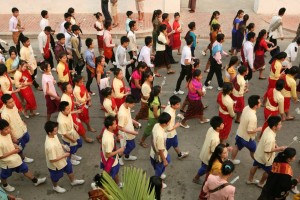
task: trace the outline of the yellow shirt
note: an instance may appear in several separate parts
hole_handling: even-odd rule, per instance
[[[281,62],[278,60],[276,60],[274,66],[275,70],[275,74],[272,70],[272,65],[271,68],[269,78],[273,80],[278,80],[280,76],[281,72],[282,66]]]
[[[12,91],[9,90],[10,86],[10,82],[8,78],[5,76],[0,76],[0,80],[1,90],[3,94],[12,94]],[[15,81],[11,80],[12,83]]]
[[[231,95],[225,95],[225,98],[223,94],[222,96],[222,102],[226,107],[228,111],[224,111],[221,107],[220,105],[219,107],[219,111],[224,114],[227,115],[229,114],[232,118],[233,117],[235,116],[234,108],[233,110],[234,102],[230,96]]]
[[[67,75],[69,74],[63,75],[63,73],[65,69],[65,64],[63,62],[59,62],[57,66],[58,81],[62,83],[65,82],[69,82],[69,75]]]
[[[23,120],[21,118],[18,111],[17,107],[15,105],[12,109],[8,109],[5,105],[1,114],[1,118],[5,120],[9,123],[12,133],[13,136],[17,139],[21,138],[27,131],[27,127]]]
[[[118,126],[122,127],[126,130],[130,131],[134,131],[133,121],[132,120],[130,108],[125,108],[124,104],[122,104],[119,109],[118,114]],[[136,136],[131,134],[125,133],[126,139],[127,140],[133,140]],[[123,135],[125,134],[121,131],[118,131]]]
[[[227,71],[228,74],[225,73],[224,80],[224,82],[231,82],[230,78],[233,74],[234,78],[236,75],[236,69],[235,71],[234,67],[230,67]]]
[[[20,166],[22,164],[22,160],[18,153],[14,154],[13,154],[5,158],[0,159],[0,166],[2,169],[13,168]],[[13,151],[15,148],[10,134],[4,136],[0,134],[0,156],[2,156],[7,153]]]
[[[275,152],[269,153],[265,153],[272,151],[273,148],[274,150],[276,143],[276,134],[273,130],[268,127],[264,130],[264,132],[258,144],[256,151],[255,150],[254,156],[255,160],[261,164],[268,166],[271,166],[274,160],[275,156]]]
[[[81,90],[79,86],[75,86],[73,92],[73,94],[77,102],[85,104],[87,101],[87,97],[88,99],[87,93],[84,94],[82,98],[80,94]]]
[[[113,96],[116,98],[120,99],[124,97],[125,95],[125,88],[123,92],[120,92],[120,90],[122,87],[126,87],[123,84],[122,80],[120,80],[116,78],[115,79],[114,77],[112,86],[113,88]]]
[[[13,70],[12,69],[12,65],[14,61],[12,58],[8,58],[5,63],[6,67],[7,67],[7,71]],[[11,77],[14,77],[15,72],[11,72],[13,73],[9,73],[10,78]]]
[[[112,107],[112,103],[111,99],[105,98],[103,102],[103,106],[105,109],[105,117],[110,116],[111,116],[115,117],[117,113],[117,105],[113,111]]]
[[[67,116],[66,116],[60,112],[59,112],[57,120],[58,124],[59,124],[58,128],[58,132],[61,136],[62,134],[62,138],[65,142],[70,143],[70,146],[74,146],[77,145],[77,141],[80,138],[78,134],[74,128],[73,122],[71,114],[70,114]],[[73,143],[68,139],[65,137],[63,136],[67,134],[73,138],[76,142],[74,143]]]
[[[284,87],[283,90],[281,92],[284,97],[291,97],[295,99],[297,99],[296,83],[296,81],[293,76],[292,76],[288,74],[286,76],[286,80],[285,84],[291,88],[291,91],[287,91]]]
[[[209,173],[215,175],[220,175],[221,173],[222,164],[218,159],[216,160],[215,160]]]
[[[114,151],[115,150],[113,150],[115,146],[114,137],[114,133],[112,133],[106,129],[105,129],[103,133],[102,140],[102,151],[104,155],[104,158],[107,162],[108,158],[106,158],[105,153],[110,153]],[[118,163],[118,154],[116,154],[116,156],[115,160],[113,164],[113,167],[117,165]]]
[[[171,105],[169,105],[165,108],[164,112],[168,113],[169,115],[170,113],[171,119],[169,125],[166,130],[167,130],[167,138],[174,138],[177,134],[176,129],[173,130],[169,132],[168,130],[174,129],[173,128],[175,124],[176,116],[176,110],[171,107]]]
[[[167,158],[168,152],[166,149],[166,144],[167,134],[163,128],[161,127],[159,123],[156,123],[153,128],[152,130],[153,138],[153,143],[154,145],[151,145],[150,157],[154,159],[155,155],[155,152],[158,153],[159,150],[163,150],[165,158],[166,156]],[[158,156],[159,158],[159,162],[162,162],[161,158],[162,157]],[[152,146],[154,146],[155,150],[155,151],[154,151]]]
[[[141,88],[141,91],[143,96],[149,98],[150,96],[151,91],[151,87],[145,82],[145,84],[144,82]],[[146,100],[142,98],[141,97],[141,101],[145,103],[149,102],[147,101],[149,100]]]
[[[238,91],[234,88],[233,87],[233,92],[232,94],[236,97],[240,97],[244,96],[246,83],[244,77],[239,74],[235,77],[237,77],[237,83],[240,87],[240,90]]]
[[[66,94],[62,94],[61,101],[61,102],[64,101],[68,102],[71,108],[72,106],[71,107],[72,103],[72,100],[70,96]]]
[[[45,149],[46,161],[48,169],[55,170],[59,170],[65,167],[67,164],[66,158],[61,159],[58,161],[54,162],[50,162],[50,160],[54,160],[64,155],[64,153],[65,153],[59,140],[56,134],[54,137],[55,138],[51,138],[47,136],[46,135],[45,145]]]
[[[248,131],[252,131],[257,128],[257,120],[256,111],[252,109],[248,106],[247,106],[243,109],[242,113],[239,126],[238,125],[237,135],[242,138],[246,141],[249,141],[250,139],[254,140],[256,136],[256,133],[252,134],[248,134]]]
[[[204,164],[208,165],[209,160],[216,147],[220,142],[219,136],[219,132],[217,132],[211,127],[210,127],[207,132],[205,138],[205,140],[200,153],[200,156],[199,156],[201,160]]]
[[[269,99],[267,98],[266,104],[266,108],[271,111],[275,111],[279,110],[279,113],[282,114],[284,113],[284,98],[280,91],[279,91],[274,88],[273,91],[273,97],[275,102],[279,104],[278,105],[277,107],[272,106],[270,103]]]
[[[28,47],[23,46],[20,50],[20,55],[21,59],[26,61],[32,68],[34,71],[37,67],[37,62],[34,56],[33,50],[31,45]]]

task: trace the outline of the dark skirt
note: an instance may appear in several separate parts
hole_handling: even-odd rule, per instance
[[[131,94],[135,97],[136,103],[139,103],[141,99],[141,89],[137,88],[131,88]]]
[[[169,67],[167,66],[171,64],[170,63],[168,55],[166,51],[156,51],[155,57],[154,61],[155,67]]]
[[[265,66],[265,62],[264,55],[255,55],[254,66],[254,67],[256,70],[260,70]]]
[[[153,42],[153,46],[152,47],[155,52],[156,50],[156,43],[158,36],[157,37],[157,32],[152,32]]]
[[[203,113],[204,107],[201,99],[197,100],[192,100],[188,98],[188,102],[189,102],[188,108],[184,116],[185,120],[191,119],[194,118],[201,118],[199,117],[203,115]]]
[[[103,35],[97,35],[98,47],[98,48],[103,49],[103,44],[104,40],[103,39]]]
[[[232,30],[232,49],[236,49],[237,47],[237,41],[236,32],[233,32]]]
[[[241,50],[244,38],[244,34],[242,32],[238,31],[236,33],[236,48],[239,52]]]
[[[56,112],[58,112],[58,107],[60,102],[61,101],[56,99],[52,100],[49,95],[45,95],[46,103],[47,111],[47,115],[50,115]]]
[[[141,101],[141,106],[139,111],[136,116],[135,119],[137,121],[141,119],[144,120],[148,119],[148,112],[149,106],[148,108],[148,103],[142,102]]]

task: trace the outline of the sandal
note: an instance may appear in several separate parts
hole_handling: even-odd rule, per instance
[[[209,108],[208,107],[208,105],[205,105],[203,109]]]
[[[259,77],[259,80],[265,80],[267,78],[265,77]]]
[[[149,146],[144,142],[141,142],[138,144],[144,148],[147,148]]]
[[[206,119],[202,121],[200,121],[200,124],[208,123],[210,120],[211,119]]]
[[[158,73],[153,74],[156,76],[154,77],[161,77],[163,76]]]
[[[196,180],[197,179],[193,179],[192,182],[198,184],[198,185],[202,185],[202,183],[200,179]]]
[[[169,74],[174,74],[176,72],[174,70],[170,70],[166,73]]]
[[[87,130],[94,133],[97,131],[93,128],[91,128],[89,129]]]
[[[286,118],[286,121],[291,121],[295,119],[295,117],[291,117],[293,116]]]

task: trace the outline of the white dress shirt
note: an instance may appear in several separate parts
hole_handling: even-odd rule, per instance
[[[253,43],[249,41],[246,41],[243,46],[243,48],[245,59],[248,63],[250,68],[253,69],[254,65],[253,67],[254,59],[254,50]]]
[[[269,37],[273,37],[271,38],[275,39],[279,38],[284,37],[282,23],[282,17],[280,16],[273,16],[270,23],[269,30]]]
[[[129,40],[128,51],[137,51],[136,35],[135,34],[133,31],[129,31],[127,35],[127,37],[128,37],[130,41]]]
[[[147,46],[143,46],[139,54],[138,61],[140,62],[142,61],[146,63],[148,67],[152,67],[151,68],[155,66],[151,63],[151,57],[150,59],[151,53],[151,49]]]
[[[73,33],[66,32],[64,33],[65,37],[65,47],[69,50],[73,49],[72,48],[71,40],[72,34]]]
[[[181,65],[182,65],[186,66],[185,61],[187,58],[188,62],[191,62],[192,56],[191,51],[191,47],[190,47],[186,45],[185,45],[182,50],[181,61]]]
[[[288,58],[290,62],[294,62],[296,60],[298,52],[298,48],[299,48],[297,43],[295,42],[291,43],[290,43],[285,51],[287,54],[287,58]]]
[[[125,74],[126,66],[130,64],[132,62],[128,61],[127,62],[126,54],[127,56],[127,52],[125,48],[121,45],[119,45],[116,51],[116,57],[115,55],[116,63],[118,68],[122,69],[123,74]]]
[[[49,20],[44,18],[42,18],[40,22],[40,27],[42,31],[46,28],[45,27],[49,26]]]
[[[18,21],[18,19],[14,16],[12,16],[9,21],[9,31],[12,32],[18,32],[19,31],[17,27]]]
[[[39,36],[38,34],[39,49],[42,54],[44,53],[44,49],[46,45],[47,41],[47,36],[43,30],[42,32],[40,32]],[[49,46],[50,48],[50,45]]]
[[[60,26],[60,32],[58,33],[66,33],[66,29],[65,29],[64,25],[66,22],[65,20]]]
[[[96,27],[100,29],[101,29],[101,31],[97,31],[97,35],[103,36],[104,28],[103,27],[103,23],[98,21],[96,21],[95,24]]]

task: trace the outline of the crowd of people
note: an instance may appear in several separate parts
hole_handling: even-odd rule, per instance
[[[173,147],[179,160],[188,156],[189,152],[180,150],[177,134],[178,128],[189,129],[188,120],[198,119],[200,124],[211,123],[200,152],[201,166],[193,179],[194,184],[203,184],[198,199],[234,199],[235,187],[228,181],[239,161],[236,155],[246,146],[254,163],[249,173],[247,184],[255,184],[262,189],[259,200],[285,199],[291,190],[295,193],[299,193],[296,186],[300,178],[294,179],[290,163],[295,160],[296,149],[276,144],[276,138],[285,120],[295,120],[290,113],[290,101],[298,102],[297,92],[300,92],[300,84],[296,84],[300,67],[291,65],[296,59],[300,42],[300,38],[289,45],[285,51],[281,51],[277,43],[277,39],[284,39],[282,21],[286,8],[281,8],[276,16],[272,18],[269,28],[261,30],[256,35],[254,23],[248,23],[249,17],[243,10],[239,10],[233,20],[231,53],[226,53],[222,45],[225,39],[219,20],[220,11],[213,12],[209,25],[210,29],[210,42],[202,52],[203,57],[210,53],[204,72],[208,73],[203,86],[199,60],[195,56],[195,50],[197,46],[196,23],[191,21],[188,25],[189,30],[182,39],[183,29],[178,11],[174,15],[174,23],[170,25],[170,14],[155,9],[152,16],[153,29],[152,36],[144,37],[144,47],[138,48],[136,34],[138,28],[132,11],[127,11],[126,29],[127,35],[121,36],[119,46],[113,43],[111,29],[119,25],[118,17],[112,8],[113,20],[108,13],[107,1],[102,0],[103,15],[99,12],[94,14],[96,20],[94,26],[96,32],[99,57],[95,56],[95,42],[91,37],[82,41],[80,23],[76,22],[74,8],[68,8],[58,34],[49,26],[48,11],[42,10],[40,25],[41,31],[38,37],[38,48],[44,60],[37,62],[32,46],[19,17],[19,11],[16,7],[12,8],[12,16],[8,24],[15,45],[8,49],[9,59],[0,61],[1,109],[0,132],[0,160],[2,188],[10,193],[16,189],[6,182],[13,172],[22,173],[37,186],[45,182],[47,177],[39,178],[32,175],[27,164],[35,160],[26,156],[25,146],[30,140],[30,135],[21,117],[28,119],[39,114],[36,110],[40,103],[36,101],[34,88],[44,93],[47,110],[47,121],[44,126],[46,134],[45,145],[45,156],[54,192],[63,193],[67,190],[57,184],[66,172],[72,186],[81,185],[86,181],[75,178],[72,166],[80,165],[82,158],[78,153],[84,142],[91,143],[95,140],[87,136],[87,131],[96,132],[90,123],[89,108],[92,104],[91,96],[97,95],[90,89],[94,79],[97,85],[99,96],[99,102],[93,102],[99,105],[105,116],[103,128],[97,138],[101,145],[101,168],[108,173],[120,187],[124,187],[118,176],[120,166],[138,159],[132,152],[136,147],[136,138],[141,128],[140,119],[149,121],[138,144],[143,148],[150,148],[150,162],[155,172],[152,183],[163,189],[167,187],[165,180],[167,176],[165,171],[170,162],[169,150]],[[181,69],[173,95],[169,97],[168,105],[162,105],[160,98],[163,84],[153,85],[154,78],[162,79],[159,70],[166,68],[167,75],[176,73],[171,66],[178,63],[173,56],[173,49],[182,57],[180,61]],[[263,73],[267,65],[264,54],[269,51],[271,56],[267,91],[261,96],[252,93],[245,104],[244,94],[250,92],[248,88],[253,72],[259,71],[259,80],[265,80]],[[213,90],[212,79],[216,73],[219,93],[215,96],[219,107],[219,113],[209,119],[203,114],[208,105],[203,105],[202,100],[208,90]],[[238,124],[235,145],[231,146],[227,143],[233,121]],[[256,111],[263,105],[265,121],[262,127],[258,126]],[[143,0],[137,2],[140,22],[144,20]],[[187,83],[187,94],[183,102],[179,95],[186,93],[180,88],[184,79]],[[255,180],[254,175],[258,168],[265,170],[260,180]],[[92,188],[96,190],[100,183],[101,175],[96,175]],[[41,88],[36,79],[38,69],[42,72]],[[222,57],[231,55],[229,65],[223,65]],[[140,109],[133,118],[135,105],[140,103]],[[156,193],[156,199],[160,199],[160,189],[154,186]],[[57,119],[53,119],[52,114],[59,112]],[[82,43],[86,44],[86,51],[82,52]],[[255,140],[258,132],[259,138],[258,145]],[[111,6],[116,6],[117,1],[113,1]],[[57,73],[57,81],[54,77],[53,73]],[[148,138],[150,145],[146,142]]]

